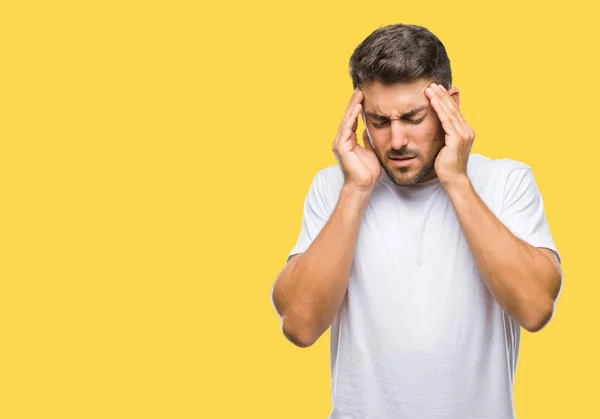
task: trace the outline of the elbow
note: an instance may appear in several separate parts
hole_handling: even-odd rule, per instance
[[[527,315],[522,317],[521,326],[527,331],[531,333],[535,333],[540,331],[549,323],[552,318],[554,314],[554,303],[551,301],[545,303],[535,310],[530,311]]]
[[[307,348],[313,345],[316,341],[308,336],[306,335],[297,334],[289,333],[284,332],[284,334],[288,340],[296,346],[300,348]]]
[[[539,332],[540,331],[549,324],[554,314],[557,300],[562,287],[562,273],[559,268],[558,270],[554,270],[551,285],[545,293],[543,293],[536,303],[528,303],[524,310],[523,320],[521,324],[524,329],[531,333]]]
[[[302,326],[291,324],[292,322],[284,317],[282,324],[282,331],[285,337],[292,343],[296,346],[302,348],[307,348],[313,345],[317,341],[319,336],[312,332],[313,327],[308,326],[305,321]]]

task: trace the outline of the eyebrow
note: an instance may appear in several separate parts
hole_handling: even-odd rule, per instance
[[[402,120],[403,119],[411,117],[415,115],[426,108],[427,108],[427,105],[423,105],[414,108],[407,112],[401,115]],[[374,112],[365,112],[366,114],[372,118],[383,121],[387,121],[391,118],[388,116],[381,115]]]

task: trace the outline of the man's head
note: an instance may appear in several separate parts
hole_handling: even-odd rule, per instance
[[[374,151],[390,179],[399,185],[412,185],[435,178],[434,167],[435,159],[444,145],[445,134],[436,113],[425,94],[425,89],[433,82],[443,85],[458,102],[458,91],[451,87],[452,78],[449,60],[443,45],[435,35],[423,27],[399,24],[380,28],[367,37],[355,50],[350,60],[350,74],[355,88],[360,87],[364,94],[363,109],[366,116],[366,124],[374,144]],[[397,158],[415,157],[403,162]]]

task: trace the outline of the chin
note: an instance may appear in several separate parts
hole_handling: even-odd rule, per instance
[[[433,166],[429,167],[424,167],[420,167],[412,168],[405,168],[387,167],[386,170],[390,179],[398,186],[411,186],[423,182],[426,177],[433,171]]]
[[[397,185],[400,186],[411,186],[415,185],[420,182],[413,176],[401,175],[392,177],[393,182]]]

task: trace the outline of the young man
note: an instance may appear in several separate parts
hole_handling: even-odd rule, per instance
[[[470,152],[475,135],[460,112],[459,90],[452,86],[450,63],[442,42],[424,27],[393,24],[375,31],[356,48],[350,60],[351,76],[355,88],[332,146],[339,165],[324,168],[316,174],[306,198],[300,235],[272,289],[271,300],[282,322],[282,331],[289,340],[302,348],[312,345],[331,325],[332,419],[453,418],[514,418],[513,389],[521,327],[535,333],[550,321],[562,284],[561,262],[546,221],[542,199],[529,166],[510,159],[495,160]],[[364,148],[356,142],[357,118],[365,118]]]

